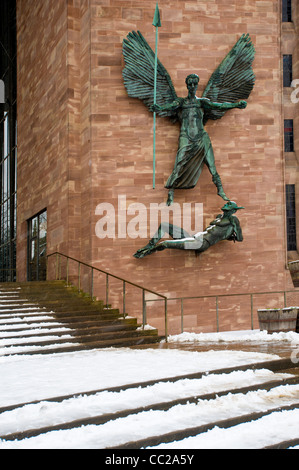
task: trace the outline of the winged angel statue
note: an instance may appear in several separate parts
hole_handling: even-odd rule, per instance
[[[156,103],[154,103],[154,76],[155,54],[140,32],[131,31],[123,42],[123,53],[125,64],[123,71],[124,84],[130,97],[139,98],[153,112],[157,112],[160,117],[168,117],[174,122],[179,121],[181,126],[178,149],[176,156],[174,168],[165,186],[168,190],[167,205],[172,205],[175,189],[190,189],[195,187],[205,162],[211,174],[213,183],[217,186],[218,195],[225,200],[229,200],[223,189],[221,179],[216,169],[213,148],[209,137],[204,127],[208,120],[220,119],[229,109],[238,108],[242,109],[247,106],[245,99],[249,97],[254,85],[255,79],[252,67],[255,51],[254,47],[248,34],[243,34],[212,75],[200,99],[196,95],[199,79],[198,75],[194,74],[188,75],[186,79],[188,94],[186,98],[178,97],[170,76],[165,68],[159,60],[157,65],[156,92]]]

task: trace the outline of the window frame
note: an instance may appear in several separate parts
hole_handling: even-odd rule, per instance
[[[283,87],[291,87],[291,85],[293,78],[293,64],[292,55],[290,54],[284,54],[283,57]]]
[[[295,203],[296,199],[295,188],[295,184],[286,184],[286,219],[287,241],[287,251],[297,251],[297,244],[296,223],[296,205]]]
[[[28,218],[27,225],[27,281],[42,281],[46,280],[46,263],[47,241],[47,209],[44,209],[38,213],[29,219]],[[44,230],[45,235],[42,239],[41,235],[41,230]],[[44,220],[46,224],[46,228],[41,227]],[[42,255],[42,249],[44,249],[44,253]],[[34,251],[33,253],[32,247],[34,247]],[[33,226],[34,222],[37,225]]]
[[[294,152],[294,134],[293,119],[284,119],[284,152]]]
[[[282,22],[292,22],[292,0],[282,0]]]

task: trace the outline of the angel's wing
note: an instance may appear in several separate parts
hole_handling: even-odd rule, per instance
[[[126,65],[123,70],[124,83],[129,96],[142,100],[149,109],[154,103],[154,78],[155,54],[140,32],[133,31],[128,34],[127,39],[123,39],[123,54]],[[160,61],[158,59],[157,64],[157,81],[156,104],[161,106],[172,102],[178,98],[169,74]],[[160,111],[157,113],[161,116],[175,117],[175,111]]]
[[[202,97],[207,98],[214,102],[222,103],[227,102],[234,102],[248,98],[253,88],[255,81],[255,76],[253,72],[252,65],[255,53],[254,47],[248,34],[243,34],[232,49],[224,59],[212,75],[203,93]],[[204,116],[204,124],[210,119],[220,119],[227,110],[206,109]]]

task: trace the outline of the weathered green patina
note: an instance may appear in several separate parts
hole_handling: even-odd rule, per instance
[[[216,169],[213,148],[209,137],[204,127],[208,120],[220,119],[229,109],[238,108],[245,108],[247,104],[244,100],[248,98],[254,86],[255,78],[252,67],[255,51],[249,35],[242,35],[232,49],[212,75],[200,99],[196,95],[199,78],[196,74],[187,75],[186,82],[188,93],[186,98],[178,97],[169,74],[161,62],[157,60],[157,75],[155,79],[155,55],[145,39],[140,32],[131,31],[123,42],[123,52],[125,64],[123,71],[124,83],[129,96],[142,100],[151,112],[156,112],[163,117],[168,117],[174,122],[179,121],[181,125],[178,148],[173,171],[169,177],[165,186],[169,190],[167,204],[172,204],[175,189],[186,189],[195,188],[204,164],[206,164],[211,174],[219,196],[225,200],[229,200],[223,189],[220,177]],[[154,80],[157,84],[156,95],[156,104],[154,104]]]
[[[155,56],[154,79],[154,105],[156,105],[157,87],[157,64],[158,58],[157,54],[158,46],[158,28],[161,27],[160,14],[158,6],[157,2],[153,21],[153,26],[155,26],[156,30],[156,37]],[[153,189],[155,189],[155,176],[156,154],[156,113],[154,110],[153,115]]]
[[[194,235],[189,235],[184,229],[168,223],[161,223],[156,233],[146,246],[138,250],[133,256],[137,258],[142,258],[157,251],[161,251],[167,248],[171,249],[192,250],[199,254],[205,251],[211,246],[223,240],[230,240],[239,242],[243,241],[243,237],[240,223],[237,217],[233,215],[238,209],[244,209],[244,207],[239,206],[233,201],[228,201],[222,208],[223,213],[218,215],[203,232],[199,232]],[[160,241],[163,237],[167,232],[173,240],[168,240]]]

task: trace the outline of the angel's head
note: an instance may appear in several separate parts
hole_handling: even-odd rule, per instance
[[[200,80],[198,75],[196,74],[191,74],[187,76],[185,80],[187,87],[187,89],[195,94],[198,86],[199,80]]]

